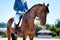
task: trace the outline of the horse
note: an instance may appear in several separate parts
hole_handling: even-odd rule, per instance
[[[7,23],[7,30],[8,36],[8,40],[10,40],[11,36],[13,39],[11,40],[15,39],[13,40],[17,40],[17,39],[19,35],[23,35],[23,40],[26,40],[26,37],[29,36],[30,40],[33,40],[35,27],[34,20],[37,16],[39,21],[40,19],[40,25],[44,26],[46,23],[46,19],[48,12],[49,14],[49,9],[48,8],[49,4],[46,5],[45,3],[41,4],[36,4],[29,9],[25,14],[22,19],[22,22],[21,27],[18,28],[18,31],[17,36],[15,36],[13,35],[14,31],[14,27],[13,29],[11,26],[14,20],[14,18],[10,18]]]

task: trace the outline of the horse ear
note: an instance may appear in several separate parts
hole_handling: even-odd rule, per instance
[[[43,5],[45,5],[45,2],[43,2]]]
[[[50,4],[47,4],[47,8],[49,5]]]

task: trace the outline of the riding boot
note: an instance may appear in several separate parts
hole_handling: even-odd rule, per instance
[[[18,29],[18,27],[20,23],[21,19],[23,16],[24,15],[21,15],[19,20],[18,24],[15,24],[15,28],[14,33],[15,36],[18,32],[17,33]],[[20,32],[22,30],[20,29],[19,29]]]
[[[24,15],[21,15],[18,23],[17,26],[19,26],[21,20],[23,16]],[[21,28],[18,30],[21,31]]]
[[[18,32],[18,26],[19,25],[15,24],[14,35],[16,36]]]
[[[17,25],[19,26],[21,20],[23,16],[22,14],[19,19],[19,21]]]

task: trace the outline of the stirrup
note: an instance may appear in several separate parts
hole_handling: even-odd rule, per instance
[[[15,24],[14,35],[16,35],[18,30],[18,26],[19,25]]]
[[[17,34],[17,30],[15,31],[14,32],[14,36],[18,35]]]

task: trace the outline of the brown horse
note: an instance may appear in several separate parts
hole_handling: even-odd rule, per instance
[[[20,26],[18,29],[18,31],[17,36],[13,36],[12,36],[14,31],[15,30],[11,27],[13,20],[14,22],[14,18],[10,18],[7,24],[7,28],[8,36],[8,40],[10,40],[11,35],[12,37],[13,38],[14,37],[14,40],[17,40],[18,35],[22,34],[23,36],[23,40],[26,40],[26,36],[28,35],[30,39],[31,40],[33,40],[34,35],[34,31],[35,27],[34,22],[35,17],[38,17],[40,21],[41,25],[45,25],[46,23],[46,19],[47,13],[49,13],[48,5],[49,7],[48,3],[46,6],[43,2],[43,4],[38,4],[34,5],[31,9],[29,9],[23,17],[22,22],[21,28]]]

